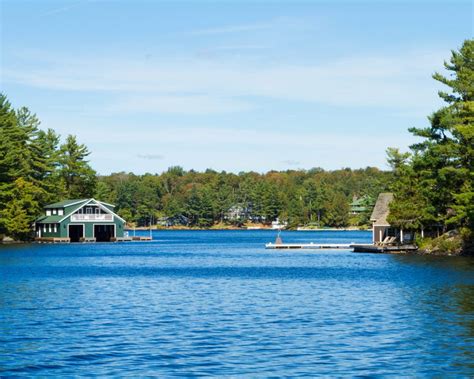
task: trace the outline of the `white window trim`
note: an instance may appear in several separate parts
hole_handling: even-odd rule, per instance
[[[46,215],[49,216],[51,216],[51,210],[49,209],[46,210]]]
[[[60,222],[64,221],[68,216],[77,212],[81,209],[93,202],[99,207],[107,213],[113,215],[120,220],[125,223],[126,221],[121,217],[106,207],[102,205],[102,203],[94,199],[90,199],[90,200],[82,205],[81,206],[70,213],[69,214],[69,215],[64,217],[60,220],[58,221]]]

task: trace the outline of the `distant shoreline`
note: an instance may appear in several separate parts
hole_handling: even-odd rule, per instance
[[[165,231],[177,231],[181,230],[186,231],[220,231],[231,230],[252,231],[259,230],[274,231],[278,232],[278,229],[274,229],[270,227],[231,227],[233,226],[225,227],[210,227],[206,228],[192,227],[181,226],[177,227],[155,227],[157,226],[151,228],[152,231],[164,230]],[[316,229],[308,228],[286,229],[280,229],[283,231],[313,231],[317,232],[330,231],[371,231],[371,229],[362,229],[354,227],[347,228],[324,228]],[[124,229],[129,232],[138,231],[149,231],[151,227],[128,227]]]

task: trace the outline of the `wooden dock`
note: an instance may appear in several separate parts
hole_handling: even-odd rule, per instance
[[[401,254],[418,250],[418,247],[414,245],[384,245],[362,244],[335,244],[329,243],[325,244],[321,243],[307,243],[303,244],[297,243],[267,243],[265,246],[266,249],[299,249],[334,250],[350,250],[359,253],[392,253],[394,254],[399,253]]]
[[[412,244],[396,245],[384,245],[362,244],[352,245],[354,252],[361,253],[402,253],[413,252],[418,250],[417,246]]]
[[[338,244],[324,243],[326,244],[316,243],[299,244],[297,243],[267,243],[265,246],[266,249],[341,249],[350,250],[353,246],[350,244]]]
[[[35,240],[38,243],[70,243],[70,238],[66,237],[36,237]]]
[[[148,241],[152,241],[152,237],[146,236],[136,236],[132,237],[111,237],[110,240],[111,243],[116,242],[133,242]],[[34,242],[41,243],[71,243],[70,238],[62,237],[37,237]],[[96,243],[96,238],[90,237],[81,237],[78,243]]]
[[[152,237],[146,236],[130,236],[124,237],[126,236],[122,237],[115,237],[111,238],[111,242],[128,242],[133,241],[131,242],[148,241],[152,241]]]

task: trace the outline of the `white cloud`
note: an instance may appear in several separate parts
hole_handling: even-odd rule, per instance
[[[107,110],[111,112],[147,112],[170,113],[191,114],[202,115],[216,113],[241,112],[250,110],[254,108],[252,104],[242,101],[220,97],[216,97],[203,95],[152,95],[150,96],[133,96],[117,102],[110,106]]]
[[[43,88],[70,91],[104,91],[118,93],[125,100],[115,105],[116,110],[125,103],[124,110],[151,110],[190,113],[203,113],[238,111],[250,109],[252,105],[242,99],[246,97],[259,97],[342,106],[363,106],[388,107],[406,111],[432,109],[436,97],[435,84],[429,75],[441,66],[443,55],[436,52],[407,53],[403,56],[392,57],[382,56],[344,58],[330,62],[316,62],[306,65],[292,64],[261,66],[232,61],[215,63],[198,60],[164,61],[158,63],[146,61],[126,61],[118,59],[83,59],[48,61],[45,68],[24,70],[5,68],[3,75],[5,81]]]
[[[179,127],[162,125],[136,134],[134,127],[124,128],[115,131],[111,140],[109,131],[102,129],[95,132],[84,130],[80,132],[80,140],[88,145],[94,153],[91,156],[94,166],[101,172],[128,170],[136,172],[155,172],[165,170],[168,166],[175,165],[201,170],[208,168],[233,171],[248,170],[266,171],[272,169],[286,170],[290,167],[309,168],[319,166],[328,169],[335,169],[343,166],[355,168],[369,166],[385,167],[385,149],[390,146],[405,146],[414,141],[408,132],[402,135],[394,135],[387,139],[385,135],[360,135],[349,138],[341,138],[340,134],[327,132],[323,133],[310,132],[296,133],[285,131],[269,133],[264,131],[246,129],[236,130],[223,129],[216,127]],[[167,158],[157,160],[148,160],[137,156],[136,151],[155,151]],[[291,159],[281,160],[282,155]]]
[[[211,35],[232,34],[239,33],[237,34],[248,33],[255,33],[260,31],[264,31],[272,29],[275,30],[285,30],[287,31],[292,30],[314,28],[315,19],[307,20],[301,17],[297,19],[289,17],[276,17],[267,21],[262,21],[250,23],[244,23],[232,25],[226,25],[210,27],[191,31],[189,34],[198,36],[201,35]]]
[[[111,144],[111,146],[124,145],[131,149],[135,146],[145,151],[148,145],[155,146],[191,147],[214,148],[225,147],[225,149],[240,149],[244,147],[257,148],[269,147],[275,151],[306,149],[315,149],[329,153],[335,150],[345,150],[350,152],[359,147],[367,148],[371,146],[401,146],[406,144],[406,137],[409,133],[404,136],[400,135],[394,135],[387,139],[384,133],[365,135],[354,135],[349,138],[342,138],[340,133],[308,131],[295,133],[291,130],[283,131],[274,131],[270,133],[266,130],[248,129],[235,129],[216,127],[207,127],[191,125],[187,127],[161,124],[153,126],[149,125],[141,125],[140,133],[136,133],[136,127],[131,126],[114,127],[113,139],[108,128],[92,128],[80,130],[80,140],[87,144],[99,141],[101,145]],[[279,158],[277,162],[282,162]],[[293,160],[287,162],[297,162]]]
[[[197,30],[192,31],[188,34],[199,35],[203,35],[226,34],[233,33],[250,32],[254,32],[259,30],[263,30],[271,28],[275,26],[275,22],[262,22],[258,23],[253,23],[233,25],[220,26],[216,27],[205,28]]]
[[[290,166],[296,166],[301,165],[301,162],[299,161],[294,160],[290,159],[288,160],[281,161],[282,164]]]
[[[137,154],[137,157],[140,158],[150,160],[160,160],[164,159],[164,156],[160,154],[152,154],[149,153],[145,154]]]

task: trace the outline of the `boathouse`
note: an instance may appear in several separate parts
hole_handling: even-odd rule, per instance
[[[393,229],[387,220],[389,213],[389,205],[393,198],[393,193],[380,193],[378,197],[371,216],[370,221],[372,222],[373,242],[374,244],[378,244],[383,242],[389,237],[396,237],[396,230]]]
[[[85,199],[67,200],[48,205],[44,207],[44,214],[35,221],[35,236],[38,241],[48,241],[81,242],[85,241],[108,242],[124,237],[125,220],[119,216],[114,211],[114,205],[92,199]]]

